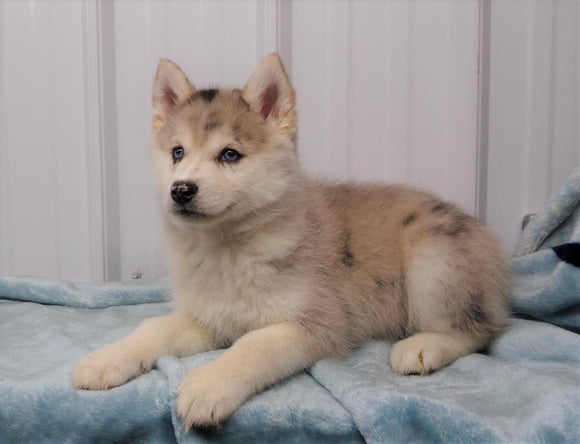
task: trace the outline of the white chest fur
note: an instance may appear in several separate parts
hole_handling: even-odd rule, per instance
[[[170,263],[173,282],[173,298],[177,309],[189,313],[214,332],[219,340],[226,345],[249,331],[271,324],[295,318],[302,309],[306,290],[306,283],[290,279],[272,263],[272,259],[283,256],[296,239],[282,236],[263,237],[242,245],[229,242],[218,241],[214,238],[197,237],[186,242],[172,243],[170,253],[171,259]]]

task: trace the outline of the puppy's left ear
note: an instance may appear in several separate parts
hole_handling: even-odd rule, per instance
[[[261,115],[264,119],[269,120],[276,124],[281,131],[294,139],[296,132],[296,123],[295,94],[278,54],[274,53],[265,57],[258,66],[247,83],[243,91],[242,96],[250,105],[253,110]]]

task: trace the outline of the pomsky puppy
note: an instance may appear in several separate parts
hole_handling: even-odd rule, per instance
[[[277,54],[263,59],[243,89],[195,89],[178,66],[167,60],[160,61],[153,90],[153,130],[151,152],[167,233],[174,312],[144,321],[133,334],[88,355],[78,366],[73,377],[74,388],[98,390],[119,386],[145,372],[163,355],[185,356],[213,349],[229,347],[219,358],[187,373],[177,393],[177,411],[187,428],[213,426],[229,418],[243,402],[256,393],[324,358],[339,358],[373,337],[395,341],[390,357],[391,368],[398,374],[427,374],[483,348],[504,329],[508,315],[506,295],[510,273],[491,234],[477,220],[431,194],[396,185],[331,184],[307,178],[299,167],[296,144],[297,122],[294,91]]]

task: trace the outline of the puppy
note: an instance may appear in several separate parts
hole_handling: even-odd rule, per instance
[[[340,358],[372,337],[395,341],[389,361],[397,374],[428,374],[488,345],[505,327],[508,314],[506,300],[509,271],[494,240],[481,223],[449,203],[427,193],[396,185],[365,185],[324,183],[305,176],[299,166],[296,144],[297,118],[294,92],[278,56],[274,54],[263,59],[243,89],[195,89],[178,66],[167,60],[160,61],[153,89],[153,130],[151,153],[166,228],[174,309],[170,315],[145,320],[132,335],[88,355],[76,368],[73,384],[76,389],[100,390],[118,386],[149,370],[162,355],[186,356],[213,349],[230,347],[214,361],[188,372],[177,393],[177,410],[186,427],[215,425],[227,419],[250,396],[324,358]]]

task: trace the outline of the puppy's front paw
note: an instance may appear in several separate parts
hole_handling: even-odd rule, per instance
[[[178,415],[184,423],[187,431],[192,427],[214,428],[230,417],[246,398],[243,388],[235,383],[225,375],[221,375],[210,363],[190,371],[183,380],[177,392],[177,409]]]
[[[147,366],[142,361],[134,356],[118,344],[111,344],[90,354],[86,357],[78,364],[73,376],[73,387],[76,389],[99,390],[106,390],[123,384],[148,370]]]

